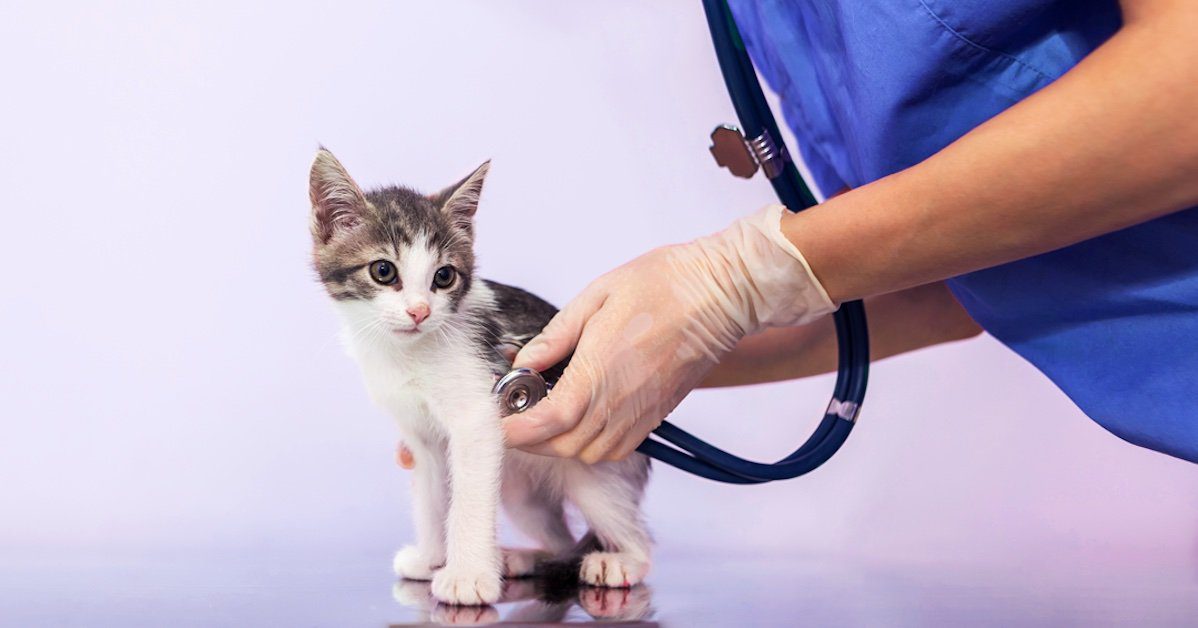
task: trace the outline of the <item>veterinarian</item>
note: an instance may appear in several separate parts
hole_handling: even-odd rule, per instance
[[[817,185],[833,198],[799,215],[768,207],[707,238],[651,251],[594,281],[518,354],[515,365],[544,370],[573,353],[572,361],[550,396],[532,410],[505,419],[508,444],[538,453],[597,461],[627,456],[692,389],[795,378],[833,370],[836,360],[834,331],[827,315],[845,300],[866,299],[874,359],[978,334],[983,328],[1039,368],[1099,424],[1129,442],[1198,463],[1198,105],[1198,3],[1187,0],[836,1],[741,2],[731,6],[754,63],[776,92]]]

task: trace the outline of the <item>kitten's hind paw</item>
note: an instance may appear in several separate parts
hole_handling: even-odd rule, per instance
[[[434,572],[441,562],[430,556],[428,552],[421,551],[417,546],[406,546],[397,552],[393,560],[393,568],[397,576],[408,580],[427,581],[431,580]]]
[[[432,580],[432,594],[438,600],[447,604],[466,605],[488,605],[498,601],[502,590],[502,580],[499,572],[488,568],[481,569],[470,566],[449,564],[435,573]]]
[[[648,562],[636,558],[630,554],[617,552],[594,552],[584,556],[580,569],[580,579],[586,584],[599,587],[628,588],[641,582],[646,574],[649,566]]]
[[[504,576],[510,578],[528,577],[537,573],[540,564],[552,558],[552,554],[539,550],[511,548],[503,548],[502,553],[504,565]]]

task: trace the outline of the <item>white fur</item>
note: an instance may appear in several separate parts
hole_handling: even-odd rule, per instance
[[[428,288],[442,260],[419,239],[397,263],[404,290],[384,290],[372,301],[349,300],[336,302],[344,323],[348,349],[359,363],[372,399],[397,419],[403,440],[416,460],[412,476],[416,543],[398,552],[393,563],[398,574],[407,579],[432,580],[432,594],[445,603],[488,604],[498,600],[505,566],[517,576],[528,572],[537,554],[509,552],[505,558],[496,544],[496,518],[500,496],[514,523],[551,555],[567,554],[576,543],[565,521],[563,503],[568,500],[577,506],[606,551],[584,561],[580,577],[587,583],[602,586],[630,586],[640,581],[649,567],[650,539],[640,515],[639,504],[646,475],[643,460],[632,459],[589,466],[578,461],[543,457],[514,450],[505,452],[498,404],[491,394],[493,374],[473,343],[468,324],[495,304],[487,285],[476,281],[454,314],[445,296]],[[397,331],[413,327],[405,308],[424,300],[432,311],[416,333]]]

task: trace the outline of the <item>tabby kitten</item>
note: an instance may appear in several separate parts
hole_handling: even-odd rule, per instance
[[[372,400],[395,417],[403,440],[416,460],[412,476],[416,540],[394,556],[394,571],[404,579],[432,580],[431,591],[439,601],[458,604],[489,604],[500,598],[502,578],[531,575],[547,561],[581,557],[580,579],[588,585],[625,588],[641,581],[649,567],[650,539],[639,510],[649,470],[648,459],[639,453],[623,461],[588,464],[505,449],[498,401],[490,392],[496,377],[510,369],[510,356],[552,318],[556,309],[530,292],[475,277],[473,220],[489,161],[446,190],[429,196],[395,185],[363,192],[331,152],[320,149],[310,171],[311,226],[315,269],[341,317],[347,349],[359,364]],[[500,500],[516,525],[541,546],[535,550],[499,549],[496,538],[496,517]],[[566,501],[576,506],[590,530],[576,541],[563,515]]]

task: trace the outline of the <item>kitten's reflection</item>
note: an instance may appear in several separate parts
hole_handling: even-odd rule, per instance
[[[602,622],[619,622],[623,625],[644,626],[657,626],[656,622],[646,621],[652,616],[651,595],[648,587],[641,585],[628,589],[611,589],[591,587],[551,580],[527,578],[507,580],[499,604],[518,603],[501,614],[500,610],[492,606],[477,607],[451,606],[438,603],[431,597],[429,583],[403,580],[394,584],[393,597],[402,605],[419,610],[420,616],[418,622],[448,625],[523,624],[551,624],[573,622],[568,616],[573,606],[578,606],[592,619]]]

